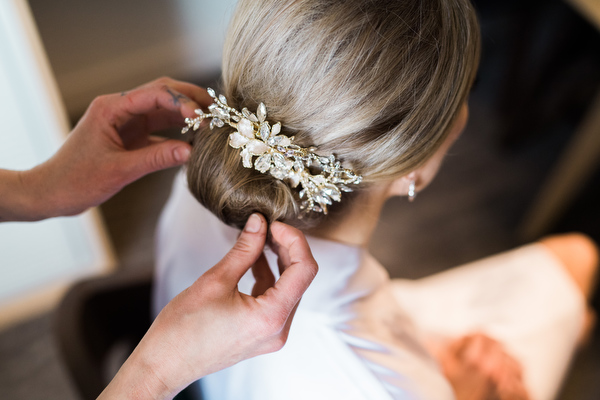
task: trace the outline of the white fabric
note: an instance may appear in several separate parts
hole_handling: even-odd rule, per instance
[[[429,343],[434,343],[476,332],[481,332],[503,343],[507,351],[521,362],[524,373],[524,381],[533,400],[549,400],[555,398],[572,356],[584,322],[585,302],[582,295],[558,260],[540,244],[532,244],[515,250],[497,255],[415,281],[395,280],[393,284],[395,296],[417,326],[421,337]]]
[[[518,274],[519,267],[511,267],[508,275],[503,274],[503,263],[514,265],[521,257],[508,255],[484,264],[493,266],[474,265],[415,282],[390,279],[386,271],[363,249],[309,237],[308,241],[319,266],[319,273],[305,294],[296,313],[287,343],[281,351],[248,360],[201,379],[202,392],[207,400],[354,399],[453,399],[452,390],[433,359],[423,347],[421,340],[462,335],[476,329],[506,342],[509,350],[532,370],[545,364],[557,363],[556,367],[527,375],[528,383],[535,392],[534,400],[549,400],[567,365],[581,321],[583,305],[575,290],[563,276],[555,260],[537,247],[526,259],[537,266],[527,269],[530,273]],[[236,240],[238,231],[223,224],[197,202],[186,188],[184,176],[176,178],[173,192],[160,220],[157,241],[157,274],[154,300],[155,312],[220,260]],[[529,285],[544,287],[547,282],[548,289],[539,289],[541,302],[554,298],[543,290],[557,291],[551,312],[543,313],[548,307],[528,297]],[[239,284],[240,290],[249,294],[254,281],[249,272]],[[543,340],[538,340],[539,332],[565,325]],[[267,250],[267,258],[277,277],[275,255]],[[506,284],[517,294],[516,302],[507,299]],[[537,285],[534,276],[548,276],[543,285]],[[540,390],[543,379],[553,380]]]

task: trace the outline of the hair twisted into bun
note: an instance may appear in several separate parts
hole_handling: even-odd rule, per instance
[[[191,191],[199,201],[221,220],[230,225],[242,228],[251,214],[257,212],[263,214],[269,222],[282,221],[293,223],[297,218],[299,210],[291,189],[285,182],[278,180],[267,174],[263,174],[253,169],[243,168],[238,150],[232,148],[228,145],[229,135],[233,128],[227,127],[211,129],[205,127],[196,133],[192,152],[187,170],[188,185]]]
[[[443,143],[461,106],[466,99],[477,69],[479,54],[479,32],[475,14],[468,0],[240,0],[228,31],[223,58],[223,93],[232,107],[241,110],[244,106],[254,111],[260,101],[266,104],[270,120],[282,122],[282,133],[296,138],[296,143],[304,147],[317,146],[319,155],[334,154],[348,168],[363,176],[358,195],[371,183],[389,180],[402,176],[423,165]],[[293,188],[267,174],[243,167],[238,151],[228,146],[230,127],[212,130],[205,129],[197,133],[188,169],[188,179],[191,191],[213,213],[230,225],[242,226],[252,212],[262,212],[270,221],[279,220],[300,227],[315,226],[323,218],[333,218],[351,205],[353,197],[345,193],[340,203],[335,203],[327,216],[311,212],[302,221]]]

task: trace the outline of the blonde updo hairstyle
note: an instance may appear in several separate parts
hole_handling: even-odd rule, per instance
[[[271,222],[277,220],[303,228],[318,225],[323,218],[334,218],[372,183],[395,179],[420,167],[431,157],[445,140],[462,104],[466,99],[475,76],[479,57],[479,31],[476,16],[469,0],[239,0],[224,46],[222,90],[230,106],[240,110],[245,106],[254,112],[261,101],[267,106],[267,121],[282,123],[282,133],[296,138],[296,143],[304,147],[318,146],[317,153],[324,155],[334,154],[346,166],[365,178],[353,194],[344,193],[341,202],[333,205],[329,216],[312,212],[300,219],[296,190],[270,175],[243,167],[239,152],[228,145],[228,136],[234,130],[227,126],[210,130],[205,127],[196,134],[187,173],[190,190],[202,204],[227,224],[242,227],[252,212],[261,212]]]

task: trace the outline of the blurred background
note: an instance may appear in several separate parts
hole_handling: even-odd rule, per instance
[[[388,268],[393,277],[418,278],[523,244],[552,233],[582,231],[600,243],[600,7],[600,0],[502,0],[476,0],[483,36],[483,52],[478,81],[470,99],[470,119],[467,129],[452,150],[435,182],[410,205],[405,199],[393,199],[386,206],[370,250]],[[70,124],[75,124],[93,98],[100,94],[123,91],[163,75],[212,86],[219,77],[221,49],[228,20],[236,1],[170,0],[104,0],[100,2],[89,0],[13,0],[29,6]],[[69,322],[55,310],[55,301],[33,315],[17,319],[0,329],[0,399],[83,399],[67,365],[74,365],[60,353]],[[117,274],[149,283],[153,264],[153,234],[160,211],[168,196],[175,169],[150,175],[126,188],[100,208],[100,220],[93,228],[108,238],[104,272],[115,269]],[[600,332],[597,328],[589,344],[577,354],[559,399],[600,399]],[[0,279],[11,268],[0,253]],[[177,137],[177,131],[161,134]]]

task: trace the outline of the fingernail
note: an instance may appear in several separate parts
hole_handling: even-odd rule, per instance
[[[185,162],[189,159],[190,153],[190,149],[186,147],[178,147],[174,149],[174,156],[176,161],[180,163],[184,163]]]
[[[260,217],[256,214],[252,214],[249,218],[245,226],[244,231],[251,233],[256,233],[260,230],[261,226],[261,221]]]

